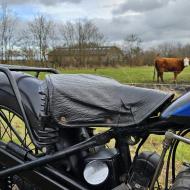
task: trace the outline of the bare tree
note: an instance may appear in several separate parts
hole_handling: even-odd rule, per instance
[[[32,37],[32,41],[34,41],[34,44],[37,49],[38,49],[39,57],[39,58],[41,62],[45,62],[47,60],[46,58],[48,47],[49,49],[51,39],[54,32],[54,25],[52,21],[48,19],[43,15],[38,15],[40,16],[35,17],[33,21],[30,23],[29,24],[29,30],[31,33]]]
[[[62,25],[60,29],[60,33],[63,38],[63,42],[62,46],[64,46],[68,48],[72,51],[73,48],[76,49],[76,53],[74,57],[75,57],[76,63],[77,64],[80,66],[82,64],[87,64],[88,60],[88,52],[85,50],[88,48],[94,48],[98,47],[104,43],[104,36],[99,30],[95,24],[91,21],[87,20],[78,20],[80,21],[74,23],[70,22],[65,23],[67,24]]]
[[[1,8],[2,9],[2,13],[0,17],[0,37],[1,55],[1,60],[4,62],[10,61],[14,47],[15,46],[17,42],[16,37],[16,29],[17,18],[11,14],[11,13],[8,9],[6,1],[3,1]]]
[[[127,38],[124,39],[123,48],[124,52],[125,52],[129,62],[130,62],[130,66],[132,66],[132,64],[136,64],[136,62],[137,62],[140,55],[142,51],[141,45],[142,41],[140,37],[139,37],[135,34],[131,34],[125,37]]]
[[[76,47],[81,48],[93,46],[98,46],[104,43],[104,36],[99,30],[95,24],[91,21],[87,20],[82,20],[84,21],[79,20],[77,23],[68,22],[60,27],[60,32],[63,37],[64,42],[63,45],[65,45],[67,47]]]
[[[169,42],[165,42],[163,43],[159,45],[158,44],[157,50],[160,55],[164,57],[173,57],[174,55],[174,49],[176,48],[176,44],[174,43]]]
[[[160,56],[165,57],[187,57],[185,56],[189,57],[190,55],[190,45],[188,44],[186,44],[184,45],[178,42],[165,42],[163,43],[158,45],[156,49],[157,51],[160,55]]]
[[[24,28],[21,28],[21,30],[19,34],[20,34],[19,37],[20,39],[18,47],[19,47],[21,54],[22,58],[28,63],[33,62],[35,59],[35,53],[36,55],[35,49],[36,51],[35,45],[32,34],[30,32],[28,27]],[[28,25],[26,24],[25,24],[26,26]]]
[[[91,21],[79,21],[75,24],[76,36],[76,41],[79,47],[92,46],[100,46],[104,41],[104,36],[103,34],[99,32],[99,30],[95,24]]]
[[[75,28],[73,23],[69,22],[67,22],[67,23],[61,26],[60,29],[60,33],[61,37],[59,37],[63,40],[63,44],[61,45],[68,47],[72,47],[74,46],[76,42],[75,37],[76,33],[75,35]]]

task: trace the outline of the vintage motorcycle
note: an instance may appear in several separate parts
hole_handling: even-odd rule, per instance
[[[56,70],[49,68],[40,68],[0,65],[0,72],[0,185],[0,189],[5,190],[9,189],[32,190],[38,189],[45,190],[88,190],[147,190],[160,189],[158,178],[166,160],[165,190],[190,189],[190,167],[187,162],[183,171],[176,175],[175,167],[177,147],[180,141],[190,144],[190,139],[184,137],[190,130],[189,126],[190,120],[190,92],[175,100],[173,94],[159,91],[125,85],[109,78],[92,75],[78,74],[59,74]],[[151,134],[164,135],[163,148],[161,155],[155,152],[139,151],[142,146]],[[133,160],[129,146],[137,145]],[[172,183],[169,185],[169,167],[172,171]],[[115,139],[112,148],[107,147],[107,143]],[[103,132],[97,129],[103,127],[108,129]],[[45,79],[39,80],[46,73]]]

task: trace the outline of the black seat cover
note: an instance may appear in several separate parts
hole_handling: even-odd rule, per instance
[[[35,117],[35,119],[37,119],[39,115],[41,103],[41,98],[39,94],[39,88],[42,82],[34,77],[33,77],[30,75],[19,72],[12,72],[12,73],[15,78],[22,96],[22,100],[24,104],[24,105],[27,109],[29,119]],[[8,107],[15,110],[15,111],[20,112],[20,110],[18,110],[18,106],[13,95],[12,89],[10,88],[10,84],[5,74],[1,73],[0,74],[0,96],[1,94],[0,103],[2,105]],[[7,97],[7,94],[11,95],[12,96]]]
[[[60,124],[66,126],[83,126],[86,124],[96,124],[101,125],[108,124],[111,126],[126,126],[138,124],[144,120],[165,103],[173,98],[173,94],[163,92],[159,91],[123,85],[116,81],[108,78],[93,75],[79,74],[74,75],[74,74],[58,74],[47,76],[43,84],[43,89],[49,98],[48,104],[49,104],[50,115]]]

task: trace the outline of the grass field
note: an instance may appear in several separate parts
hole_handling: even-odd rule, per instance
[[[59,70],[63,73],[70,73],[74,74],[78,73],[93,74],[110,77],[115,79],[123,83],[152,83],[153,81],[154,67],[147,66],[144,66],[140,67],[128,67],[108,68],[100,68],[95,71],[94,69],[61,69]],[[190,67],[189,67],[187,68],[186,68],[179,74],[178,79],[178,83],[190,83]],[[172,83],[173,81],[173,73],[164,73],[164,78],[166,83]],[[156,81],[156,76],[155,79]]]

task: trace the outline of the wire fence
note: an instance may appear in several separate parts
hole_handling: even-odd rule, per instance
[[[177,94],[181,94],[180,95],[190,91],[190,85],[186,84],[157,84],[141,83],[126,83],[129,85],[140,87],[153,89],[157,89],[160,90],[173,92]]]

